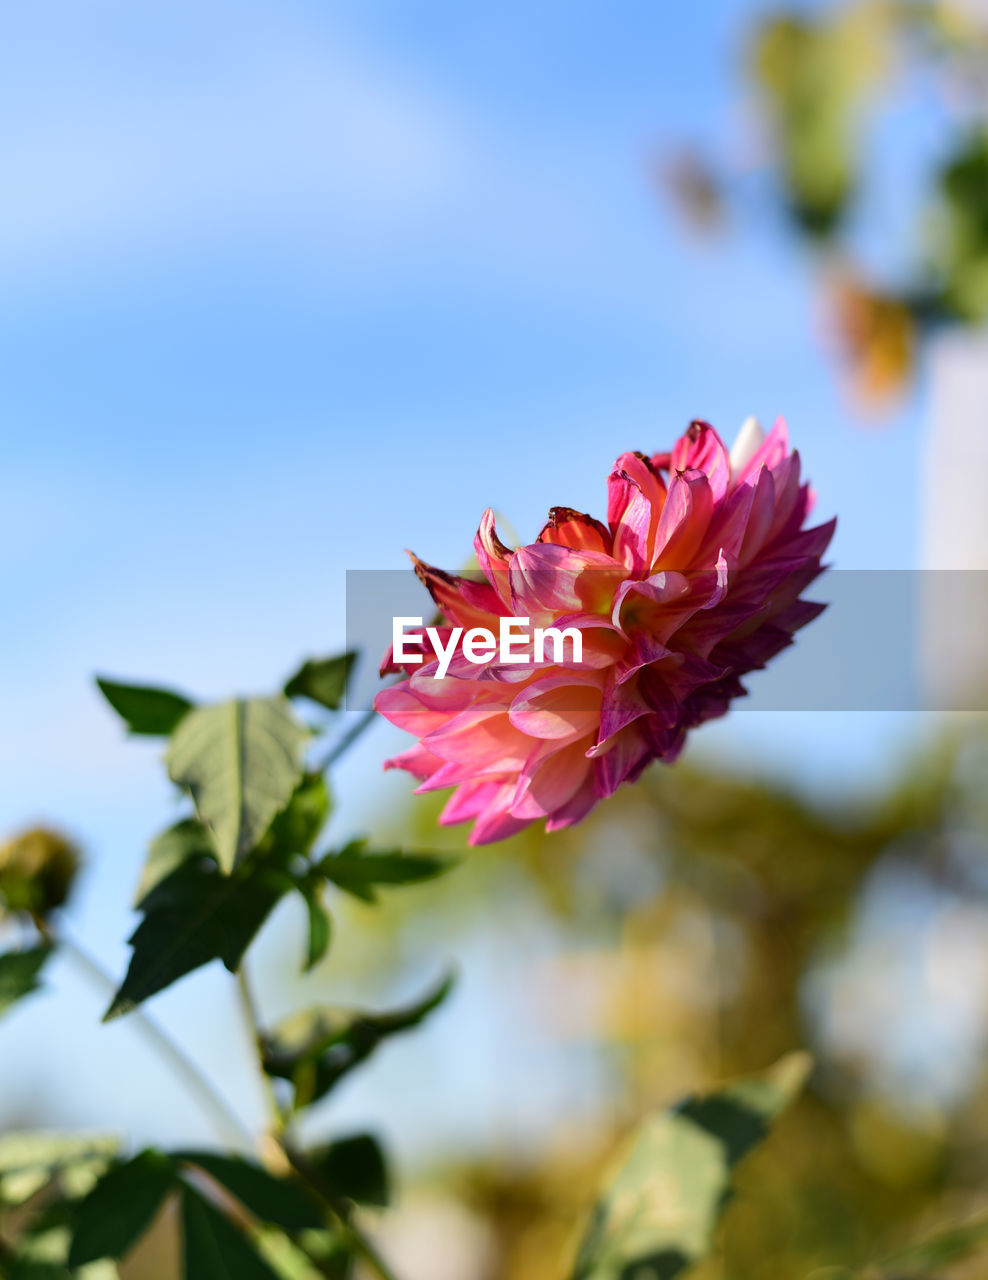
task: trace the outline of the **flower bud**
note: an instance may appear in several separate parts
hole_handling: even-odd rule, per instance
[[[40,827],[23,832],[0,847],[0,913],[26,912],[42,918],[66,902],[80,864],[80,856],[76,847],[60,834]]]

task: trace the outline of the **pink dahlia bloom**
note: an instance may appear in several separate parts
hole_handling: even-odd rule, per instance
[[[690,728],[725,713],[732,699],[746,694],[740,677],[763,666],[824,608],[799,597],[818,573],[836,522],[803,529],[814,501],[781,418],[768,435],[749,418],[730,453],[710,425],[696,420],[668,454],[623,453],[608,479],[607,524],[568,508],[554,508],[535,543],[511,550],[498,539],[491,510],[485,512],[475,542],[481,576],[455,576],[414,561],[441,614],[436,630],[445,647],[455,628],[484,627],[498,635],[500,617],[525,617],[535,627],[577,628],[582,636],[582,661],[576,662],[570,646],[537,662],[533,644],[519,650],[523,661],[473,663],[459,650],[443,678],[424,633],[422,661],[395,665],[389,652],[381,671],[404,671],[404,678],[378,693],[375,706],[389,721],[413,733],[420,741],[385,766],[406,769],[422,781],[418,792],[455,788],[439,819],[444,825],[472,821],[471,845],[503,839],[544,818],[549,832],[574,824],[623,783],[635,780],[652,760],[675,761]]]

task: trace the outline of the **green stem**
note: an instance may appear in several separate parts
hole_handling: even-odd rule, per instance
[[[218,1134],[239,1148],[245,1143],[252,1148],[254,1144],[253,1136],[225,1099],[185,1052],[155,1020],[141,1008],[136,1008],[130,1016],[133,1024],[169,1065],[212,1120]],[[98,987],[111,997],[116,993],[117,984],[96,959],[68,934],[63,924],[56,936],[41,921],[35,921],[44,939],[67,953]]]
[[[315,771],[323,773],[339,760],[377,718],[377,713],[372,707],[362,715],[338,740],[328,752],[321,762],[315,766]]]
[[[285,1115],[276,1095],[270,1079],[265,1069],[261,1055],[260,1038],[260,1022],[246,967],[246,962],[242,961],[237,973],[238,994],[245,1025],[251,1044],[271,1120],[273,1133],[278,1137],[283,1133],[285,1126]]]
[[[260,1021],[246,966],[242,963],[237,975],[239,996],[245,1023],[255,1051],[258,1070],[271,1109],[273,1134],[281,1150],[292,1167],[329,1211],[336,1222],[337,1229],[351,1251],[361,1257],[381,1280],[396,1280],[394,1274],[372,1244],[351,1222],[349,1205],[338,1197],[324,1182],[318,1171],[305,1156],[294,1147],[286,1135],[286,1116],[278,1101],[269,1077],[266,1073],[260,1051]]]

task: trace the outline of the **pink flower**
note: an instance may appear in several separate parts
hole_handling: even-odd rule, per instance
[[[501,840],[544,818],[548,832],[574,824],[623,783],[635,780],[652,760],[675,761],[690,728],[725,713],[732,699],[745,694],[740,677],[763,666],[824,608],[798,598],[818,573],[836,522],[802,529],[814,502],[781,418],[767,436],[753,419],[747,420],[730,454],[712,426],[696,420],[668,454],[623,453],[608,479],[607,524],[568,508],[554,508],[535,543],[511,550],[498,539],[491,510],[486,511],[474,542],[482,576],[454,576],[415,560],[415,569],[441,612],[436,633],[445,646],[457,628],[486,627],[497,635],[501,616],[527,617],[532,627],[577,627],[582,637],[582,662],[571,658],[572,646],[539,662],[530,645],[519,664],[494,659],[480,666],[456,651],[443,679],[422,632],[423,660],[395,665],[389,652],[381,672],[402,670],[406,678],[378,693],[374,706],[388,719],[420,740],[384,767],[406,769],[420,779],[419,793],[454,787],[439,821],[448,824],[472,821],[471,845]]]

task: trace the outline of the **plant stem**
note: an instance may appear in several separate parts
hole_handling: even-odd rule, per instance
[[[237,982],[239,998],[245,1024],[258,1070],[259,1076],[271,1118],[273,1132],[279,1139],[285,1128],[285,1116],[263,1064],[260,1046],[260,1022],[246,966],[246,961],[242,961],[237,973]]]
[[[224,1098],[186,1053],[154,1019],[141,1008],[136,1008],[130,1016],[134,1024],[167,1062],[213,1121],[218,1134],[238,1147],[244,1145],[253,1146],[253,1136]],[[66,931],[64,923],[56,936],[42,921],[35,921],[43,938],[52,945],[65,951],[99,988],[112,997],[118,985],[97,960]]]
[[[336,1221],[338,1229],[349,1248],[371,1267],[380,1280],[396,1280],[394,1274],[370,1242],[351,1222],[349,1205],[338,1197],[324,1182],[319,1172],[303,1154],[294,1148],[286,1134],[286,1116],[278,1101],[270,1080],[265,1070],[260,1051],[260,1021],[246,966],[242,963],[237,974],[239,996],[246,1026],[254,1048],[259,1074],[270,1105],[273,1124],[273,1135],[288,1162],[329,1211]]]
[[[324,772],[340,759],[374,721],[378,716],[372,707],[364,713],[336,742],[321,761],[316,764],[315,770],[320,773]]]

